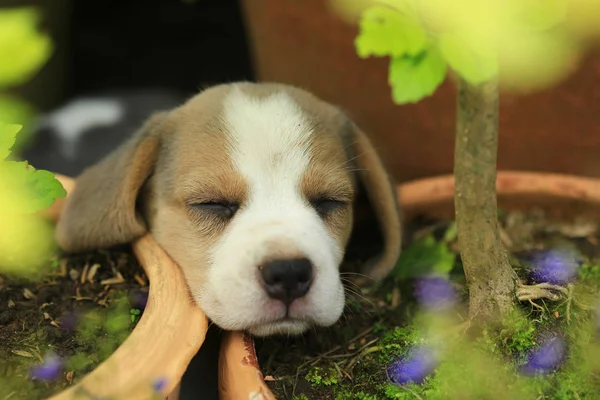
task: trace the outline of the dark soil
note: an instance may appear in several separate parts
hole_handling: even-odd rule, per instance
[[[129,248],[123,248],[78,255],[69,255],[50,262],[43,279],[34,281],[0,275],[0,400],[11,399],[43,399],[77,382],[111,354],[126,338],[137,322],[145,306],[148,292],[148,280]],[[50,364],[55,354],[59,363],[54,367]],[[35,372],[40,365],[46,365],[41,371]]]
[[[272,338],[256,341],[256,348],[265,379],[278,399],[309,400],[359,400],[422,398],[416,393],[398,389],[388,390],[390,385],[386,370],[391,361],[406,352],[407,347],[418,342],[411,322],[417,314],[417,306],[413,295],[415,278],[420,275],[419,270],[436,269],[441,261],[452,264],[450,279],[463,304],[468,303],[468,294],[457,248],[455,226],[451,221],[434,221],[419,219],[412,222],[405,237],[405,248],[394,277],[376,284],[356,285],[354,275],[346,275],[347,304],[344,316],[336,325],[328,329],[319,328],[300,337],[292,338]],[[500,216],[503,241],[510,255],[511,263],[521,278],[528,283],[533,283],[527,274],[527,267],[532,258],[542,250],[561,249],[571,251],[581,264],[578,280],[591,279],[596,288],[600,287],[600,233],[596,225],[585,219],[561,222],[547,220],[541,210],[527,213],[511,213]],[[519,307],[530,320],[543,321],[535,333],[566,322],[566,313],[575,313],[576,306],[565,309],[564,301],[558,304],[541,301],[539,307],[523,301]],[[505,340],[507,356],[514,352],[515,342],[509,338]],[[564,397],[540,396],[539,399],[555,399]],[[534,342],[532,332],[526,332],[527,338]],[[593,398],[580,391],[581,398]],[[461,319],[466,317],[466,310],[462,309]]]

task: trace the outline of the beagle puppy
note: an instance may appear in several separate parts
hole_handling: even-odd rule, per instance
[[[351,237],[360,226],[355,215],[364,200],[372,214],[366,219],[377,220],[381,242],[360,272],[375,279],[381,279],[393,268],[399,256],[401,243],[400,215],[394,185],[367,136],[336,107],[299,88],[281,84],[239,82],[210,87],[173,110],[153,114],[135,135],[101,161],[87,169],[78,177],[75,190],[70,194],[56,232],[58,244],[68,252],[79,252],[125,244],[149,232],[182,269],[194,300],[215,324],[226,330],[245,330],[256,336],[300,334],[312,326],[330,326],[340,318],[344,307],[344,289],[340,275],[340,268]]]

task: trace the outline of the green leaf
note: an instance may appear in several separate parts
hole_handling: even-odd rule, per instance
[[[11,153],[11,149],[16,141],[16,137],[19,132],[22,128],[22,125],[10,124],[5,124],[0,122],[0,161],[5,160]]]
[[[360,23],[360,31],[355,41],[355,46],[359,57],[364,58],[371,56],[386,56],[399,57],[405,55],[416,55],[422,52],[427,47],[429,40],[425,31],[419,23],[419,22],[407,15],[385,6],[374,6],[367,9],[363,14]]]
[[[13,9],[3,9],[0,13],[0,53],[2,57],[0,64],[0,87],[4,87],[20,85],[30,79],[45,63],[50,57],[52,50],[51,38],[35,30],[40,16],[36,9],[29,7]]]
[[[427,275],[435,275],[448,276],[453,268],[455,261],[455,255],[444,242],[437,242],[431,234],[414,242],[402,253],[398,262],[392,274],[397,279],[401,279],[412,278]]]
[[[437,49],[433,47],[428,50],[420,54],[416,57],[394,57],[390,61],[388,81],[392,88],[392,93],[393,101],[397,104],[401,104],[417,102],[423,98],[432,94],[440,85],[443,82],[446,75],[446,63]]]
[[[34,213],[50,207],[56,199],[66,197],[66,192],[62,184],[58,181],[53,173],[43,170],[37,170],[25,162],[8,161],[0,164],[0,172],[3,178],[11,180],[10,184],[16,188],[21,188],[25,191],[16,190],[14,195],[18,196],[19,213]]]
[[[448,33],[440,35],[438,43],[443,56],[453,70],[454,70],[463,78],[470,83],[474,85],[480,84],[496,76],[498,72],[498,67],[497,58],[492,49],[488,48],[476,47],[474,44],[475,40],[467,40],[457,34]]]

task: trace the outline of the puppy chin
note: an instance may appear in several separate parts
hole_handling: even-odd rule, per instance
[[[254,326],[248,328],[247,332],[256,337],[264,337],[278,335],[295,336],[300,335],[310,328],[311,324],[307,321],[295,320],[289,319],[291,320],[284,320],[267,323]]]

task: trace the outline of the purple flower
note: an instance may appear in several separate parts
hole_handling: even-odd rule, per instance
[[[418,301],[426,308],[432,310],[444,310],[453,306],[456,301],[456,293],[448,280],[444,278],[432,276],[419,279],[416,284],[415,291],[415,295]]]
[[[166,378],[159,378],[155,380],[152,385],[154,391],[158,393],[161,393],[165,388],[167,383]]]
[[[51,381],[57,379],[61,373],[63,365],[63,361],[60,357],[53,353],[49,353],[45,358],[42,364],[35,366],[31,369],[30,374],[31,379],[45,381]]]
[[[532,351],[529,355],[527,363],[522,368],[522,372],[528,375],[545,374],[553,371],[564,361],[566,354],[566,342],[559,336],[553,336],[547,340],[537,348]]]
[[[431,374],[438,365],[438,360],[433,351],[426,347],[421,347],[411,349],[407,355],[407,356],[393,363],[388,369],[388,375],[391,382],[396,384],[415,383],[419,384],[423,382],[427,376]]]
[[[531,274],[533,279],[538,282],[547,282],[558,285],[564,285],[573,279],[577,273],[579,265],[572,255],[558,250],[551,250],[546,252],[541,252],[534,257],[532,267]]]

